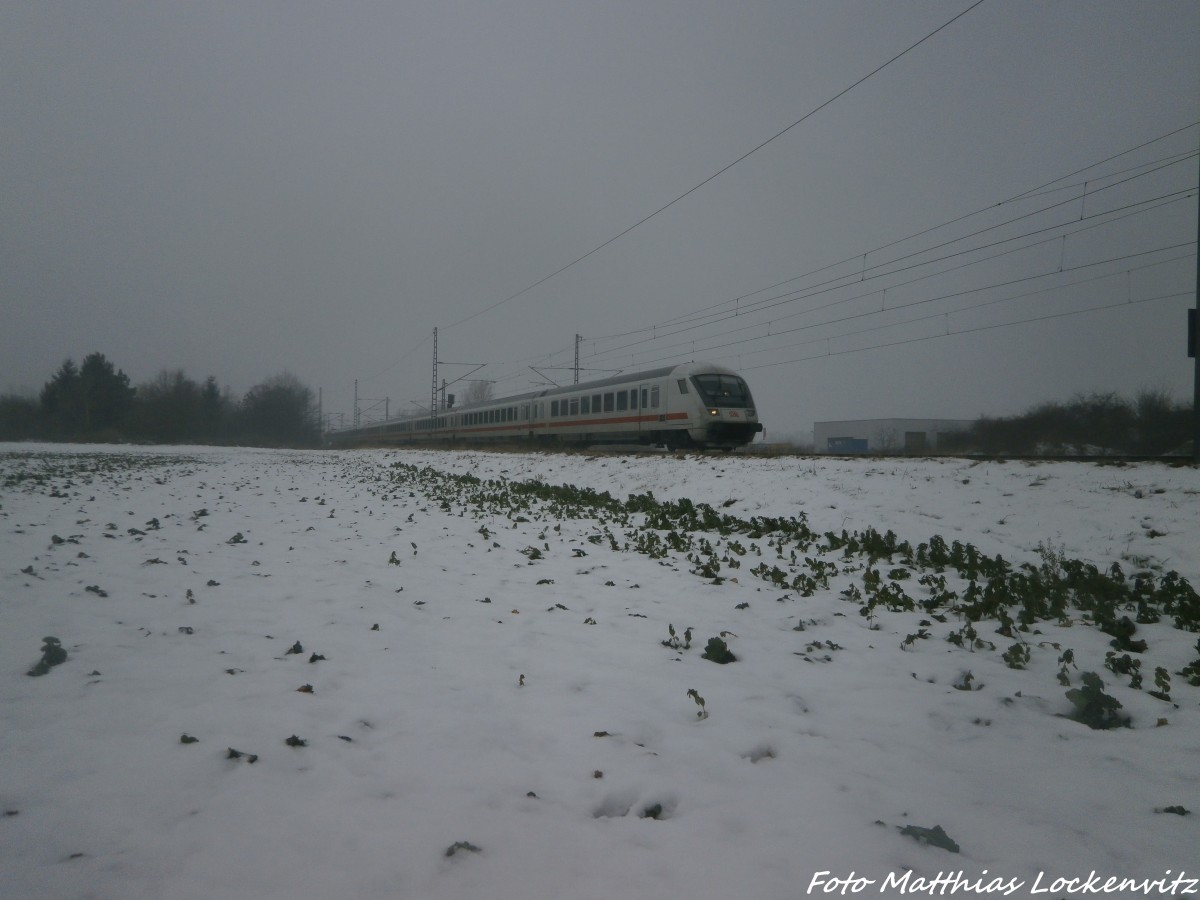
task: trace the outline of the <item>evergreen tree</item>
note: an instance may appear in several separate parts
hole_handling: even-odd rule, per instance
[[[135,430],[141,436],[158,442],[180,442],[194,440],[202,435],[202,424],[200,420],[201,390],[197,384],[186,376],[182,370],[163,370],[154,380],[139,387],[136,412],[133,418]]]
[[[51,431],[58,434],[70,434],[76,429],[82,413],[81,383],[79,371],[72,360],[67,358],[43,388],[40,395],[41,410]]]
[[[128,376],[122,371],[114,369],[113,364],[101,353],[92,353],[84,359],[79,371],[80,391],[83,417],[82,429],[85,434],[120,428],[133,405],[136,391],[131,387]]]

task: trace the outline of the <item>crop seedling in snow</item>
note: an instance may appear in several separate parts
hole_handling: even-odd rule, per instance
[[[1151,696],[1170,703],[1170,676],[1168,671],[1162,667],[1156,667],[1155,674],[1155,682],[1156,690],[1148,692]]]
[[[724,665],[736,661],[737,657],[730,651],[725,641],[718,637],[713,637],[708,640],[705,651],[702,655],[702,658]]]
[[[690,649],[693,629],[689,627],[685,629],[682,641],[677,634],[672,623],[668,627],[670,637],[666,640],[662,641],[662,645],[674,649]]]
[[[61,643],[58,638],[51,636],[43,637],[42,658],[26,674],[30,676],[41,676],[47,674],[52,667],[62,664],[67,658],[67,651],[61,647]]]
[[[900,645],[902,650],[906,649],[915,645],[918,640],[928,639],[930,633],[924,628],[919,628],[916,633],[909,633]]]
[[[974,676],[970,670],[965,670],[956,681],[952,683],[952,687],[957,690],[969,692],[982,689],[982,684],[978,687],[973,687]]]
[[[694,689],[689,689],[686,695],[692,699],[700,709],[697,713],[697,717],[702,720],[707,718],[709,714],[706,709],[706,703],[704,698]]]
[[[1128,653],[1118,657],[1114,651],[1110,651],[1106,654],[1105,667],[1116,674],[1130,675],[1130,687],[1134,689],[1140,689],[1142,681],[1141,668],[1141,660],[1132,658]]]
[[[1084,672],[1081,677],[1083,682],[1083,688],[1074,688],[1066,692],[1067,697],[1075,707],[1075,712],[1069,717],[1094,729],[1103,730],[1129,726],[1129,717],[1117,712],[1123,707],[1120,702],[1103,691],[1103,682],[1095,672]]]
[[[1020,670],[1024,669],[1031,659],[1031,652],[1027,644],[1018,641],[1002,654],[1002,657],[1009,668]]]
[[[952,853],[960,853],[960,846],[952,839],[948,835],[940,825],[936,825],[932,828],[917,826],[906,826],[898,829],[901,834],[915,839],[920,843],[944,849]]]
[[[636,552],[663,560],[675,553],[688,559],[692,573],[720,585],[722,564],[732,569],[742,555],[761,555],[758,541],[775,550],[778,565],[756,564],[751,573],[772,585],[806,595],[829,589],[829,577],[864,570],[861,586],[846,585],[841,596],[864,606],[868,627],[877,628],[875,610],[879,605],[892,612],[920,611],[939,624],[956,615],[961,623],[946,639],[964,649],[997,651],[995,644],[979,636],[979,622],[997,622],[999,633],[1017,643],[1004,652],[1005,664],[1021,668],[1030,662],[1030,650],[1021,638],[1043,620],[1069,626],[1075,612],[1112,635],[1117,653],[1144,653],[1144,642],[1132,638],[1134,622],[1120,612],[1136,610],[1136,623],[1149,623],[1170,615],[1177,629],[1200,630],[1200,595],[1174,571],[1160,576],[1144,570],[1127,577],[1115,563],[1106,570],[1068,557],[1063,547],[1039,545],[1040,564],[1011,564],[1000,556],[990,557],[971,544],[935,535],[917,547],[874,529],[818,533],[809,528],[805,516],[740,518],[691,499],[661,501],[649,493],[629,495],[623,502],[604,492],[572,485],[551,485],[541,478],[524,482],[442,473],[432,468],[396,463],[390,468],[397,496],[414,487],[435,502],[474,505],[481,514],[502,514],[516,525],[545,517],[537,539],[544,542],[552,528],[558,534],[567,519],[591,519],[596,528],[586,540],[617,552]],[[1200,686],[1199,658],[1180,672],[1189,685]],[[918,582],[926,595],[918,599],[905,594],[904,584]],[[967,582],[961,593],[947,587],[947,573]],[[1059,681],[1065,680],[1071,662],[1059,659]],[[664,645],[683,650],[683,642],[674,634]]]

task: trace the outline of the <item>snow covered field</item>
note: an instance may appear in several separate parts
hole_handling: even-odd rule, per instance
[[[84,898],[795,898],[861,890],[860,896],[1097,896],[1108,878],[1161,879],[1143,891],[1111,882],[1106,896],[1185,896],[1200,873],[1200,694],[1181,671],[1200,657],[1196,633],[1175,628],[1172,615],[1135,625],[1141,671],[1119,674],[1104,666],[1114,638],[1081,611],[1002,634],[995,618],[970,624],[955,608],[969,585],[961,571],[773,532],[763,516],[804,523],[819,536],[889,532],[915,548],[937,536],[1051,574],[1078,560],[1188,594],[1168,572],[1200,586],[1200,471],[1188,467],[944,460],[547,455],[425,451],[324,453],[197,448],[64,447],[0,444],[0,897]],[[1084,672],[1096,672],[1132,727],[1097,730],[1067,717]],[[705,530],[646,526],[646,508],[680,498],[713,507]],[[631,512],[556,485],[654,497]],[[46,635],[59,639],[68,659],[33,678]],[[737,658],[721,665],[703,657],[713,637]]]

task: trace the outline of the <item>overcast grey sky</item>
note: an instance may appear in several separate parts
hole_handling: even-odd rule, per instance
[[[530,389],[537,367],[572,366],[574,334],[583,334],[583,365],[600,371],[706,358],[746,371],[771,437],[806,433],[815,419],[1002,414],[1080,391],[1160,387],[1190,397],[1191,365],[1184,352],[1184,309],[1194,304],[1200,92],[1200,2],[989,0],[670,208],[535,289],[518,293],[682,195],[969,8],[973,0],[733,2],[419,0],[410,2],[0,2],[0,390],[38,389],[64,359],[101,351],[138,384],[166,367],[217,378],[238,393],[286,368],[323,394],[325,411],[351,414],[355,378],[362,398],[389,398],[392,412],[429,401],[434,327],[448,380],[481,362],[498,395]]]

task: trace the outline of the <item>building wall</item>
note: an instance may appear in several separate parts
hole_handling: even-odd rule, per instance
[[[814,422],[814,450],[819,453],[904,453],[919,454],[938,450],[941,435],[966,430],[972,424],[971,420],[927,419],[873,419],[865,420]]]

